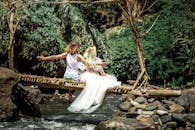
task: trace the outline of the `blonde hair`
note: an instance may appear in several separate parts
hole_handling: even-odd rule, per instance
[[[77,50],[80,45],[80,43],[78,42],[74,42],[70,43],[70,44],[66,46],[65,50],[66,52],[71,54],[75,54]]]
[[[96,61],[97,56],[96,47],[94,45],[90,45],[86,50],[84,54],[84,58],[89,62],[93,62]]]

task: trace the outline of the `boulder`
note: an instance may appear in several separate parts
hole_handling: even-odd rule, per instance
[[[19,79],[18,75],[12,71],[8,69],[0,67],[0,121],[11,121],[15,119],[18,115],[19,111],[16,104],[12,102],[12,90],[14,86],[18,83],[18,79]]]
[[[0,121],[14,121],[18,116],[20,112],[25,115],[40,117],[41,116],[40,109],[38,103],[40,101],[35,100],[39,94],[40,93],[33,94],[33,93],[30,89],[29,91],[24,89],[24,87],[20,84],[18,83],[19,77],[19,75],[13,71],[9,69],[0,67],[0,110]]]
[[[22,86],[21,84],[17,84],[13,89],[13,94],[12,92],[13,97],[13,101],[17,106],[23,115],[33,116],[38,117],[42,116],[41,115],[39,104],[41,100],[40,95],[40,90],[38,89],[31,88]]]
[[[95,127],[95,130],[120,130],[118,129],[123,130],[145,130],[149,129],[148,127],[142,124],[137,120],[132,118],[116,117],[109,120],[105,121],[104,121],[99,124]]]

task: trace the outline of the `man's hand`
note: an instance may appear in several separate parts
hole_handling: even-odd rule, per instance
[[[45,57],[42,55],[35,57],[40,61],[45,61]]]

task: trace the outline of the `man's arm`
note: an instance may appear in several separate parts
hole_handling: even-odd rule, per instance
[[[41,61],[46,61],[51,60],[62,59],[66,58],[67,54],[66,52],[61,54],[49,56],[46,57],[42,55],[41,56],[37,56],[37,59]]]

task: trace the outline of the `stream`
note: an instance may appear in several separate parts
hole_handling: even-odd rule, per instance
[[[49,102],[44,104],[40,104],[40,105],[42,116],[41,118],[37,118],[26,116],[21,115],[16,122],[0,122],[0,130],[93,130],[97,124],[101,121],[107,120],[107,119],[111,118],[113,111],[114,113],[117,109],[117,104],[118,106],[121,102],[120,95],[107,95],[104,100],[102,104],[99,108],[99,109],[94,112],[90,114],[84,114],[72,113],[67,110],[67,108],[70,104],[69,103],[55,102]]]

